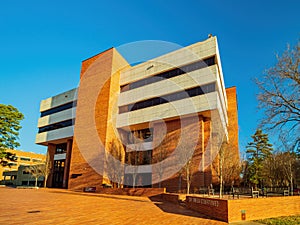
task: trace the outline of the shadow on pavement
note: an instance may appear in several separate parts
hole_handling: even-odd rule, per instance
[[[78,192],[64,191],[65,192],[59,191],[48,191],[53,193],[64,194],[79,195],[93,197],[107,198],[120,200],[129,201],[147,202],[149,201],[141,199],[140,199],[129,197],[128,197],[121,195],[120,196],[114,195],[107,195],[95,193]]]
[[[205,218],[203,219],[217,220],[215,219],[205,215],[198,212],[193,211],[184,207],[184,204],[178,204],[169,202],[162,200],[162,196],[160,195],[150,196],[149,198],[158,208],[167,213],[170,213],[183,215],[192,217]],[[224,222],[224,224],[228,224],[226,223]]]

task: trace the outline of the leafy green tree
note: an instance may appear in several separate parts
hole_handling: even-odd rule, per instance
[[[273,148],[272,149],[272,144],[269,143],[268,135],[263,133],[261,129],[257,129],[254,135],[251,136],[253,140],[253,141],[248,143],[246,152],[248,156],[249,165],[248,170],[248,174],[250,182],[255,185],[257,189],[257,185],[261,184],[261,183],[263,176],[262,172],[264,160],[270,156],[272,152]]]
[[[20,112],[14,107],[10,105],[8,105],[0,104],[0,165],[6,166],[9,160],[14,161],[14,156],[15,155],[5,151],[8,149],[13,149],[19,146],[21,145],[17,142],[18,137],[20,128],[21,130],[20,121],[24,119],[24,115]]]

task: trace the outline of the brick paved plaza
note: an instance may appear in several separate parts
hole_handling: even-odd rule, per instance
[[[152,201],[148,198],[144,197],[118,196],[114,195],[104,195],[88,193],[76,193],[64,190],[52,189],[26,189],[0,188],[1,195],[0,218],[0,224],[93,224],[161,224],[159,225],[170,224],[226,224],[226,223],[210,219],[202,214],[191,211],[179,206],[169,203]]]

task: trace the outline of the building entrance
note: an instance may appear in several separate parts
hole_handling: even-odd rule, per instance
[[[65,167],[65,160],[55,160],[54,162],[53,179],[53,187],[58,188],[62,188],[63,186],[64,169]]]

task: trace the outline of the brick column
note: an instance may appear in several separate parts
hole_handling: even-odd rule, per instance
[[[48,144],[47,154],[49,155],[49,162],[51,166],[51,169],[49,174],[48,177],[46,186],[48,187],[52,187],[53,183],[52,185],[53,178],[54,164],[54,158],[55,150],[56,146],[53,144]]]
[[[68,139],[70,140],[67,140],[67,147],[65,163],[64,171],[63,184],[63,188],[68,188],[68,181],[69,175],[70,163],[72,147],[73,140],[72,139]]]

